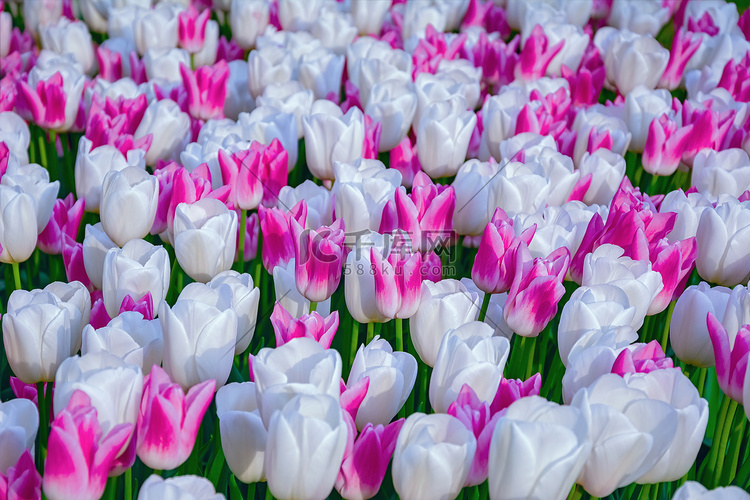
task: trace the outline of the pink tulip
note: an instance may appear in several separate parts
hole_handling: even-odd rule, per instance
[[[134,426],[128,423],[116,425],[103,438],[97,417],[97,411],[91,404],[89,396],[81,390],[76,390],[71,397],[66,408],[59,412],[51,426],[44,469],[43,484],[44,493],[50,500],[61,500],[74,498],[80,500],[95,500],[100,498],[104,491],[108,476],[116,458],[133,434]]]
[[[93,285],[86,272],[83,257],[83,244],[75,242],[74,237],[64,233],[62,235],[62,255],[67,281],[79,281],[90,290],[93,290]]]
[[[665,114],[650,123],[642,159],[643,167],[647,172],[657,175],[671,175],[676,170],[692,136],[693,125],[678,127],[676,122]]]
[[[743,390],[745,375],[750,357],[750,325],[741,326],[734,340],[733,346],[726,330],[720,321],[710,311],[707,316],[707,326],[714,351],[716,366],[716,373],[720,387],[727,396],[741,404],[743,403]]]
[[[220,61],[213,66],[203,66],[194,71],[184,64],[180,63],[180,73],[187,93],[189,114],[199,120],[222,119],[224,115],[223,111],[227,89],[227,82],[229,78],[229,69],[226,61]]]
[[[493,415],[500,412],[504,412],[512,403],[524,397],[539,395],[541,386],[541,373],[536,373],[525,381],[518,379],[502,379],[495,397],[490,406],[491,411]]]
[[[507,14],[503,8],[495,5],[493,1],[474,0],[470,0],[467,10],[461,25],[462,29],[474,26],[481,27],[488,33],[498,32],[501,39],[506,39],[510,33],[510,28],[507,22]]]
[[[169,470],[178,467],[186,461],[193,449],[198,431],[204,415],[212,400],[216,384],[215,380],[211,379],[191,387],[186,396],[180,385],[172,382],[166,372],[161,367],[155,366],[145,378],[137,426],[137,455],[146,465],[155,469]]]
[[[33,459],[29,450],[25,450],[15,465],[8,468],[5,475],[0,474],[0,498],[10,500],[41,500],[41,492],[42,478],[36,469]]]
[[[114,82],[121,79],[124,75],[123,66],[122,55],[103,46],[99,46],[96,50],[96,54],[99,70],[99,77],[110,82]]]
[[[36,88],[32,89],[25,81],[18,81],[18,94],[23,97],[31,116],[36,124],[41,127],[47,129],[55,129],[64,125],[66,120],[66,108],[67,94],[63,87],[63,78],[61,73],[57,72],[46,80],[41,80],[37,83]]]
[[[497,421],[501,416],[500,414],[493,415],[489,403],[481,401],[469,385],[464,384],[459,393],[457,400],[449,406],[447,413],[457,418],[474,434],[477,444],[473,462],[465,486],[473,486],[481,484],[488,478],[489,466],[489,452],[492,435]]]
[[[353,107],[363,110],[364,108],[361,102],[359,90],[357,86],[349,80],[344,81],[344,88],[345,98],[340,106],[344,114]]]
[[[351,419],[353,424],[356,420],[358,411],[369,389],[370,378],[365,376],[353,383],[351,387],[347,387],[346,383],[341,378],[340,387],[340,405],[342,409]],[[353,427],[356,433],[356,426]]]
[[[509,327],[516,333],[523,336],[537,336],[557,313],[558,303],[566,291],[562,283],[569,267],[570,259],[570,252],[565,246],[554,251],[546,258],[531,258],[528,248],[525,243],[520,246],[516,256],[516,270],[513,282],[510,288],[504,310],[504,318]]]
[[[425,37],[419,39],[417,46],[413,53],[413,79],[416,80],[417,75],[423,72],[436,73],[439,65],[442,60],[452,60],[457,58],[464,50],[464,46],[468,37],[466,33],[450,38],[443,33],[434,28],[431,24],[427,24]]]
[[[15,377],[10,377],[10,386],[13,392],[16,397],[31,400],[38,408],[38,393],[36,384],[27,384]],[[54,383],[50,383],[44,382],[44,392],[49,402],[53,401],[54,395]],[[51,424],[54,419],[54,412],[53,410],[49,416],[49,423]],[[47,391],[48,385],[50,389],[50,393],[48,395]]]
[[[561,76],[568,81],[570,89],[570,94],[573,105],[578,107],[585,106],[589,106],[597,102],[602,90],[606,76],[606,72],[604,63],[597,48],[592,44],[585,51],[581,62],[577,71],[574,71],[565,65],[561,66]]]
[[[234,153],[230,156],[225,150],[219,150],[218,159],[222,174],[223,183],[230,188],[229,202],[236,208],[243,210],[251,210],[259,205],[263,196],[263,186],[259,173],[260,163],[262,158],[257,150],[248,149]]]
[[[441,281],[442,277],[442,262],[439,255],[434,252],[429,252],[422,254],[422,261],[421,272],[422,280],[428,280],[434,283]]]
[[[682,120],[683,126],[693,125],[692,131],[683,152],[682,161],[691,166],[696,154],[702,149],[707,148],[718,150],[722,144],[733,123],[736,112],[734,110],[722,112],[714,111],[707,107],[703,109],[697,109],[687,99],[682,106]]]
[[[515,255],[521,242],[527,245],[531,242],[536,230],[536,225],[531,226],[516,237],[512,221],[502,208],[497,208],[490,222],[486,227],[479,244],[477,254],[472,269],[472,279],[479,289],[487,293],[503,293],[510,289],[516,270]]]
[[[368,422],[350,448],[345,452],[341,468],[336,483],[336,489],[346,500],[364,500],[374,497],[379,491],[395,448],[399,432],[404,423],[404,419],[400,419],[385,426],[380,425],[374,426]]]
[[[411,194],[407,195],[404,188],[396,190],[394,199],[388,202],[384,207],[379,233],[389,233],[397,229],[401,229],[410,235],[411,239],[419,244],[419,249],[424,252],[433,251],[438,246],[443,246],[452,235],[453,225],[452,221],[456,198],[454,188],[450,186],[435,185],[429,176],[422,172],[417,172],[414,178]]]
[[[727,89],[735,100],[739,102],[746,102],[750,101],[750,83],[748,80],[750,76],[750,56],[746,53],[744,58],[736,62],[731,58],[727,63],[724,68],[718,87]]]
[[[287,211],[279,208],[266,208],[262,205],[258,207],[258,212],[261,231],[263,235],[262,244],[262,257],[263,265],[270,274],[277,265],[285,266],[294,256],[294,241],[291,231],[290,218],[294,218],[301,226],[305,226],[307,218],[307,202],[302,200],[293,207]]]
[[[191,204],[203,198],[213,198],[227,204],[231,191],[230,186],[223,186],[215,190],[211,189],[211,177],[207,165],[203,164],[189,173],[184,167],[176,166],[172,173],[166,172],[166,182],[171,177],[172,190],[169,197],[166,214],[167,229],[172,233],[173,229],[176,207],[181,203]],[[163,210],[163,204],[168,202],[160,194],[157,210],[157,215]]]
[[[139,59],[136,51],[132,51],[129,56],[130,70],[130,76],[136,84],[146,83],[148,80],[146,73],[145,62],[141,59]]]
[[[277,301],[270,319],[273,327],[276,339],[276,346],[279,347],[293,339],[302,337],[311,338],[322,345],[326,349],[330,348],[331,343],[339,325],[339,316],[338,311],[333,311],[328,317],[324,318],[316,312],[304,315],[298,319],[293,317],[290,313],[285,310],[281,304]]]
[[[104,145],[113,145],[125,156],[130,149],[140,149],[147,151],[151,144],[153,136],[149,134],[136,141],[133,137],[144,116],[148,103],[146,96],[142,94],[132,99],[127,99],[120,97],[114,99],[109,97],[103,98],[97,94],[93,94],[85,129],[85,136],[92,141],[92,149]]]
[[[476,66],[482,69],[483,82],[487,85],[486,91],[493,89],[497,91],[501,85],[507,84],[513,81],[516,67],[519,60],[517,49],[520,42],[520,36],[516,36],[506,44],[504,38],[490,39],[486,32],[480,32],[477,42],[468,50],[464,49],[464,56]]]
[[[402,175],[402,185],[408,188],[412,186],[413,181],[417,173],[421,171],[421,166],[418,159],[416,148],[416,141],[412,141],[407,135],[395,148],[390,151],[390,167],[399,171]]]
[[[667,357],[657,340],[653,340],[647,344],[640,344],[632,350],[627,348],[620,352],[615,361],[610,372],[623,376],[627,373],[648,373],[655,370],[670,368],[674,367],[672,359]]]
[[[200,51],[203,47],[205,43],[206,31],[207,24],[210,18],[211,10],[207,8],[200,13],[191,4],[187,10],[180,12],[178,16],[178,39],[181,47],[190,53],[195,53]]]
[[[670,243],[666,237],[651,245],[650,258],[653,270],[659,272],[664,286],[652,302],[649,308],[649,314],[655,314],[666,309],[670,302],[678,298],[684,290],[694,267],[698,252],[696,237]]]
[[[52,217],[47,225],[38,237],[37,244],[40,250],[51,255],[58,255],[62,253],[63,242],[62,237],[63,233],[68,235],[75,240],[77,236],[84,209],[84,201],[82,198],[75,202],[72,192],[64,199],[57,199],[54,204]]]
[[[670,57],[666,68],[660,80],[660,87],[673,90],[677,88],[682,80],[688,62],[699,48],[703,39],[699,36],[694,36],[683,29],[679,29],[675,34],[672,43]]]
[[[256,151],[260,154],[261,158],[259,166],[259,174],[263,187],[263,196],[262,203],[266,206],[272,206],[276,204],[281,188],[287,185],[288,181],[288,154],[278,139],[274,138],[269,145],[264,145],[256,141],[252,143],[250,149]]]
[[[258,244],[259,232],[259,225],[257,213],[252,213],[247,216],[245,231],[245,238],[243,259],[245,263],[251,261],[256,257]],[[235,252],[235,261],[239,261],[239,246],[240,224],[237,224],[237,244]],[[241,214],[237,213],[238,221]]]
[[[738,25],[743,33],[746,39],[750,39],[750,11],[746,10],[739,18]]]
[[[564,44],[564,40],[562,40],[550,48],[549,43],[542,27],[537,24],[533,29],[526,41],[521,52],[519,64],[516,68],[516,76],[527,81],[533,81],[545,75],[548,66],[551,61],[562,49]]]
[[[368,115],[365,115],[364,120],[365,137],[362,152],[362,157],[366,159],[377,159],[379,149],[382,126],[382,121],[374,122],[372,118]]]
[[[421,290],[422,276],[421,271],[422,263],[421,254],[417,252],[411,253],[404,249],[394,248],[386,257],[377,249],[373,247],[370,250],[371,256],[372,270],[374,274],[375,290],[375,298],[377,309],[384,317],[405,319],[415,315],[421,300]]]
[[[230,62],[236,60],[244,59],[244,51],[240,45],[234,40],[228,41],[225,36],[220,36],[218,43],[216,61],[222,61]]]
[[[691,17],[687,18],[687,31],[693,33],[704,33],[712,37],[719,34],[719,27],[715,23],[712,17],[708,11],[707,11],[698,19]]]
[[[339,285],[342,273],[343,248],[345,235],[343,219],[339,219],[329,226],[324,226],[315,230],[304,229],[295,218],[290,219],[295,248],[295,278],[297,289],[304,297],[312,302],[322,302],[329,298]]]

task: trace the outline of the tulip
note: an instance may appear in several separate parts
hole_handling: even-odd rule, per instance
[[[42,478],[36,469],[33,456],[28,450],[23,452],[20,458],[13,466],[9,467],[5,475],[0,472],[0,493],[6,498],[17,500],[35,500],[41,497]]]
[[[594,39],[594,43],[603,53],[606,69],[607,80],[610,85],[614,86],[624,95],[629,94],[637,85],[642,84],[651,89],[655,88],[666,69],[670,54],[668,50],[663,47],[651,36],[637,34],[625,31],[615,33],[604,51],[602,45],[604,37],[611,35],[604,29],[602,33],[598,32]]]
[[[321,344],[324,348],[329,349],[339,323],[339,316],[338,311],[334,311],[332,314],[325,318],[316,312],[307,315],[303,315],[297,320],[278,303],[276,303],[271,317],[271,321],[274,331],[276,339],[276,346],[279,347],[290,341],[291,339],[303,337],[310,338]]]
[[[335,162],[334,169],[336,182],[332,191],[337,217],[343,219],[346,229],[351,233],[358,233],[368,230],[383,232],[390,232],[390,228],[382,229],[382,216],[388,203],[392,203],[395,191],[401,184],[401,176],[399,172],[392,169],[388,169],[378,160],[360,159],[350,163]]]
[[[304,297],[312,302],[322,302],[329,298],[338,286],[340,281],[343,255],[344,231],[343,219],[339,219],[330,226],[324,226],[316,230],[304,229],[293,217],[290,222],[294,238],[295,252],[295,278],[297,289]]]
[[[219,295],[230,296],[231,308],[235,310],[238,319],[237,328],[237,337],[235,347],[235,354],[241,354],[247,349],[254,335],[257,321],[257,311],[259,303],[260,291],[254,284],[252,277],[248,274],[240,274],[235,271],[230,270],[218,274],[208,283],[209,287],[220,291]],[[228,293],[223,290],[228,289]]]
[[[529,81],[533,81],[548,72],[548,67],[553,60],[568,42],[568,38],[562,39],[556,44],[551,47],[542,25],[536,24],[524,44],[521,54],[519,64],[516,68],[516,74],[518,78]]]
[[[467,102],[459,96],[442,101],[436,102],[427,107],[422,114],[418,123],[417,138],[417,147],[419,160],[425,172],[433,179],[455,175],[465,160],[471,134],[476,124],[476,116],[474,112],[467,109]]]
[[[84,327],[89,321],[91,306],[91,299],[89,291],[81,282],[71,281],[70,283],[60,282],[54,282],[46,286],[43,292],[48,292],[55,296],[59,308],[67,310],[69,313],[71,332],[74,339],[74,343],[71,347],[76,351],[80,346],[80,335]],[[8,302],[8,311],[11,312],[11,301]],[[37,291],[31,291],[33,295]]]
[[[336,483],[336,489],[346,500],[365,500],[373,497],[378,493],[385,475],[388,464],[394,452],[398,435],[405,419],[400,419],[390,424],[374,426],[368,423],[353,443],[352,447],[345,452],[342,465]]]
[[[136,167],[128,167],[120,171],[111,171],[105,175],[102,186],[102,199],[100,209],[102,228],[118,246],[123,246],[132,239],[143,238],[148,234],[154,222],[156,212],[158,196],[158,180],[143,170]]]
[[[158,160],[167,160],[175,158],[185,147],[189,141],[190,135],[190,118],[188,114],[181,111],[178,105],[169,98],[157,101],[153,101],[147,108],[143,118],[134,134],[134,139],[140,139],[151,134],[153,139],[152,144],[145,156],[145,163],[153,167]]]
[[[459,234],[477,236],[482,234],[486,226],[490,221],[497,207],[495,198],[485,186],[494,180],[499,171],[499,165],[487,162],[483,163],[476,160],[469,160],[461,166],[452,185],[456,194],[456,203],[453,218],[454,230]]]
[[[370,248],[371,269],[374,275],[374,282],[375,302],[379,313],[386,318],[409,319],[415,314],[419,306],[422,278],[421,269],[422,261],[420,252],[408,253],[402,248],[392,248],[389,255],[383,256],[376,248]]]
[[[219,419],[222,449],[226,457],[227,464],[234,475],[241,481],[249,484],[265,479],[264,463],[266,450],[267,431],[261,419],[257,403],[255,385],[252,381],[242,383],[230,383],[219,389],[216,394],[216,411]]]
[[[400,431],[393,457],[392,473],[395,490],[401,498],[422,499],[440,499],[445,500],[457,497],[466,482],[473,460],[476,448],[476,440],[472,432],[465,427],[461,421],[451,415],[415,413],[408,417]]]
[[[373,231],[368,231],[361,234],[357,234],[353,243],[353,249],[348,253],[343,273],[345,277],[345,289],[344,293],[348,311],[356,321],[363,323],[376,322],[385,322],[389,319],[382,315],[378,308],[375,292],[375,274],[372,270],[372,249],[385,253],[389,252],[394,239]]]
[[[237,335],[237,315],[231,307],[223,310],[204,302],[190,299],[183,299],[177,301],[171,309],[166,302],[162,301],[159,307],[159,318],[162,328],[164,340],[164,368],[171,379],[180,384],[183,389],[187,390],[200,383],[212,379],[216,379],[216,387],[222,387],[228,379],[231,371]]]
[[[237,215],[216,199],[205,198],[191,204],[181,203],[176,207],[174,229],[175,255],[180,265],[190,277],[198,281],[207,282],[219,273],[230,269],[233,262],[237,238]]]
[[[231,155],[220,149],[218,159],[221,170],[223,184],[230,187],[229,199],[236,209],[249,210],[256,208],[260,203],[263,196],[263,184],[260,177],[260,166],[261,156],[252,150],[239,151]]]
[[[150,80],[158,80],[168,82],[173,85],[177,85],[183,80],[180,70],[180,66],[189,64],[190,60],[190,54],[185,50],[177,48],[165,49],[148,49],[143,57],[142,62],[145,72],[145,79]],[[175,87],[173,91],[162,95],[176,101],[182,99],[184,95],[179,87]]]
[[[470,322],[446,333],[443,337],[430,381],[429,396],[432,408],[437,412],[446,412],[451,404],[455,402],[464,386],[470,387],[480,401],[491,402],[497,392],[502,377],[502,373],[509,354],[510,344],[505,337],[495,337],[493,328],[483,322]]]
[[[307,217],[307,202],[303,199],[288,210],[273,207],[268,208],[259,205],[258,212],[263,239],[262,260],[265,268],[270,274],[277,265],[286,265],[294,256],[294,243],[290,226],[290,218],[295,218],[301,226],[305,225]]]
[[[109,429],[103,429],[97,421],[98,414],[97,408],[91,405],[90,397],[84,391],[76,390],[71,396],[65,407],[58,411],[50,430],[43,480],[43,487],[45,495],[52,500],[71,498],[86,499],[99,499],[104,492],[108,475],[120,450],[124,447],[133,433],[134,425],[130,423],[119,424]]]
[[[589,426],[584,412],[575,407],[557,405],[538,396],[532,396],[521,399],[510,406],[503,418],[499,418],[493,434],[489,452],[490,490],[493,498],[505,499],[518,498],[538,498],[565,499],[586,461],[590,447],[588,438]],[[543,453],[535,443],[550,443]]]
[[[513,222],[502,208],[497,208],[482,235],[472,269],[472,279],[478,288],[486,293],[502,293],[508,291],[512,284],[516,269],[516,254],[521,243],[529,244],[534,236],[536,225],[529,227],[516,236]]]
[[[34,122],[46,129],[56,132],[65,132],[71,129],[75,124],[86,79],[75,66],[62,63],[44,68],[39,65],[34,66],[29,72],[27,81],[19,81],[18,86],[19,99],[24,104]]]
[[[257,38],[262,34],[269,23],[270,10],[268,5],[265,1],[253,0],[232,0],[230,10],[229,23],[232,30],[233,38],[244,50],[249,50],[255,47]]]
[[[87,26],[82,22],[69,20],[68,18],[62,17],[55,23],[44,26],[40,31],[42,48],[61,55],[71,54],[75,60],[81,66],[83,73],[88,73],[93,69],[95,60],[91,35]]]
[[[313,104],[310,115],[303,117],[303,127],[306,144],[307,163],[311,173],[319,179],[334,180],[334,162],[339,161],[344,163],[351,162],[363,156],[363,149],[365,138],[364,116],[358,108],[351,108],[346,114],[342,113],[339,107],[327,100],[318,100]]]
[[[161,366],[163,355],[163,342],[161,328],[158,320],[147,320],[140,313],[129,311],[121,313],[104,327],[96,328],[90,325],[85,326],[83,332],[83,343],[81,349],[82,355],[89,353],[105,352],[115,355],[127,363],[139,366],[145,375],[149,374],[152,366]]]
[[[0,211],[2,215],[0,219],[0,261],[7,263],[16,263],[26,261],[32,254],[37,242],[37,220],[36,207],[32,196],[23,192],[20,187],[11,187],[4,185],[0,185]]]
[[[2,184],[11,187],[20,187],[22,192],[29,194],[34,200],[36,210],[37,232],[41,233],[48,223],[52,215],[55,201],[59,188],[59,181],[49,183],[49,174],[46,168],[36,164],[29,164],[24,166],[10,165],[2,177]]]
[[[379,147],[380,152],[391,151],[404,140],[414,120],[417,108],[417,97],[410,83],[394,78],[377,83],[371,87],[365,110],[366,115],[372,117],[375,122],[383,123],[383,130]]]
[[[642,159],[644,168],[647,172],[657,175],[670,175],[675,172],[691,138],[693,125],[678,127],[675,121],[669,119],[668,115],[664,114],[654,119],[649,126]]]
[[[154,366],[144,383],[137,428],[137,456],[148,466],[155,469],[171,470],[183,464],[191,454],[202,419],[211,402],[216,384],[216,380],[208,380],[194,386],[185,394],[178,384],[172,383],[166,372],[158,366]]]
[[[47,225],[38,237],[37,246],[44,252],[51,255],[58,255],[63,253],[63,235],[67,235],[75,240],[78,233],[84,209],[84,199],[75,200],[71,192],[65,199],[59,199],[55,200],[52,217]]]
[[[86,225],[82,251],[85,271],[94,286],[100,289],[103,287],[103,272],[105,259],[107,254],[110,249],[117,249],[117,246],[102,229],[100,222],[95,225]]]
[[[152,245],[144,240],[134,239],[125,244],[122,249],[114,248],[108,250],[104,259],[102,284],[105,306],[110,317],[117,316],[123,300],[128,294],[137,301],[150,292],[155,299],[152,310],[152,315],[156,316],[156,308],[161,300],[165,299],[168,291],[170,280],[169,257],[164,247]]]
[[[273,270],[273,277],[276,300],[282,307],[296,318],[300,317],[311,312],[311,302],[300,293],[297,288],[295,276],[295,260],[293,259],[285,266],[276,266]],[[325,316],[329,315],[331,308],[331,302],[330,298],[325,301],[317,304],[313,311]]]
[[[342,364],[338,351],[326,349],[314,340],[307,338],[296,338],[275,349],[263,348],[253,360],[253,373],[255,378],[258,407],[264,423],[268,428],[272,420],[275,410],[282,410],[285,404],[298,394],[326,394],[339,400]]]
[[[446,332],[477,319],[481,308],[481,299],[478,293],[470,290],[468,286],[472,282],[465,278],[461,281],[447,279],[434,283],[430,281],[423,281],[419,308],[409,321],[411,340],[421,360],[429,366],[434,366],[438,355],[439,347]]]
[[[295,498],[322,499],[326,498],[334,486],[345,451],[348,431],[336,398],[324,394],[312,395],[301,394],[293,398],[281,410],[274,413],[268,428],[267,446],[265,457],[265,465],[269,489],[275,497],[283,500]]]
[[[526,247],[522,244],[516,255],[516,266],[515,275],[509,291],[507,300],[504,307],[504,318],[509,327],[516,333],[523,336],[537,336],[557,313],[558,304],[565,292],[565,288],[562,284],[570,262],[570,252],[564,247],[553,252],[546,259],[538,258],[532,260]]]
[[[142,56],[146,53],[148,49],[170,49],[176,47],[178,42],[178,12],[182,9],[171,6],[168,3],[160,6],[150,9],[139,17],[133,26],[133,35],[138,54]]]
[[[13,111],[0,112],[0,141],[4,142],[10,153],[17,158],[20,164],[24,164],[28,163],[28,151],[30,143],[30,135],[29,126],[23,118]]]
[[[711,199],[716,199],[721,195],[730,195],[737,198],[750,188],[750,158],[744,150],[737,148],[717,152],[707,149],[702,150],[695,156],[690,184],[697,187],[699,191]]]
[[[0,443],[2,443],[2,450],[0,454],[0,476],[10,477],[11,473],[10,469],[16,465],[26,452],[33,450],[39,424],[39,415],[35,404],[27,399],[15,399],[0,403]],[[0,480],[0,491],[2,491],[2,480]]]
[[[223,494],[216,493],[213,484],[206,478],[193,475],[187,475],[175,476],[165,479],[158,475],[152,473],[140,488],[137,500],[156,500],[164,498],[182,498],[187,496],[202,500],[224,500],[225,498]]]
[[[250,52],[248,59],[248,83],[250,92],[254,98],[258,98],[269,85],[286,83],[292,80],[294,75],[297,71],[297,64],[291,52],[286,48],[273,45],[266,45]]]
[[[357,35],[357,30],[353,23],[350,15],[346,12],[341,12],[336,9],[322,9],[320,15],[314,22],[310,29],[310,33],[326,48],[338,55],[345,55],[347,48],[353,41]]]
[[[386,14],[391,6],[388,0],[379,0],[375,1],[361,0],[354,0],[351,4],[351,15],[360,35],[376,34],[380,33]]]
[[[219,61],[215,66],[202,66],[193,72],[187,65],[181,63],[179,69],[188,97],[188,110],[193,117],[200,120],[220,119],[224,118],[223,109],[227,90],[226,86],[229,76],[229,69],[225,61]]]
[[[722,391],[728,396],[738,402],[743,403],[743,389],[750,350],[750,325],[741,326],[734,339],[730,338],[726,329],[710,311],[707,316],[707,326],[715,358],[717,377]]]
[[[743,490],[737,486],[718,487],[710,491],[703,485],[695,481],[688,481],[677,489],[672,500],[707,500],[719,498],[729,500],[746,500],[750,496]]]
[[[26,383],[37,383],[41,381],[54,381],[55,373],[62,362],[78,351],[80,338],[74,335],[71,322],[71,313],[66,307],[61,307],[59,299],[50,292],[38,291],[34,293],[16,289],[11,295],[8,302],[8,311],[3,319],[3,342],[9,364],[15,375]]]
[[[750,225],[750,204],[746,202],[740,202],[732,198],[727,198],[718,202],[714,208],[706,208],[701,215],[696,237],[698,246],[698,256],[696,260],[696,266],[699,274],[704,280],[726,286],[731,286],[747,282],[750,277],[750,255],[742,250],[744,235],[743,229]]]
[[[577,480],[590,495],[607,496],[617,488],[631,483],[653,469],[669,448],[675,436],[679,421],[677,410],[670,404],[664,401],[650,398],[647,393],[630,387],[623,378],[615,374],[608,374],[600,377],[591,387],[579,390],[572,404],[590,415],[589,439],[591,443],[591,451]]]
[[[191,53],[199,52],[206,42],[206,29],[210,16],[211,10],[207,9],[200,13],[191,5],[188,10],[178,13],[178,39],[180,46]]]
[[[338,55],[326,49],[320,48],[311,51],[305,54],[300,58],[299,73],[299,81],[306,88],[312,91],[316,99],[324,99],[331,94],[338,96],[340,89],[345,59],[343,55]]]
[[[592,204],[609,205],[613,198],[625,175],[626,166],[624,158],[619,154],[606,149],[599,149],[591,153],[585,152],[579,162],[579,170],[582,177],[590,174],[592,178],[591,183],[582,199],[583,203]]]
[[[417,370],[417,361],[411,354],[400,351],[394,352],[387,341],[376,336],[369,344],[360,346],[354,359],[349,375],[347,385],[351,387],[366,378],[369,380],[367,392],[360,404],[356,416],[356,424],[358,429],[363,430],[369,423],[378,426],[388,424],[403,406],[412,390],[416,380]]]
[[[625,375],[628,386],[645,392],[651,398],[666,402],[674,406],[678,416],[678,425],[673,442],[662,458],[644,475],[636,481],[643,484],[674,481],[685,475],[695,461],[703,440],[708,421],[708,402],[701,398],[696,388],[679,369],[670,368],[655,370],[645,375]]]
[[[652,123],[663,115],[669,113],[672,109],[672,98],[670,93],[665,89],[649,90],[645,86],[639,85],[625,97],[625,103],[623,119],[627,125],[632,137],[629,149],[638,152],[643,152]]]

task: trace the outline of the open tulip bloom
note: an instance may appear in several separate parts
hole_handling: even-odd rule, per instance
[[[750,8],[736,0],[126,0],[0,0],[0,431],[0,500],[294,499],[519,500],[750,498],[750,25]]]

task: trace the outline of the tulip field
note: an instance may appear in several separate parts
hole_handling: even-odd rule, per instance
[[[747,1],[675,0],[0,0],[0,412],[0,500],[241,500],[258,499],[551,500],[750,500],[750,12]]]

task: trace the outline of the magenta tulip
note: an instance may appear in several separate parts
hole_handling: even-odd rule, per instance
[[[33,458],[29,450],[25,450],[15,465],[8,468],[5,475],[0,474],[0,498],[10,500],[41,500],[41,490],[42,478],[36,469]]]
[[[339,325],[339,315],[338,311],[332,312],[328,317],[324,318],[316,312],[309,314],[304,314],[298,319],[294,318],[291,314],[284,309],[281,303],[277,302],[270,319],[275,333],[277,347],[283,345],[294,338],[306,337],[314,340],[322,345],[326,349],[330,348],[331,343]]]
[[[299,224],[304,227],[307,219],[307,202],[303,199],[288,211],[281,208],[266,208],[262,205],[257,208],[260,222],[260,228],[263,236],[262,243],[262,262],[267,272],[272,273],[274,267],[279,265],[284,266],[295,257],[294,250],[294,241],[290,225],[290,218],[296,219]]]
[[[322,302],[329,298],[339,285],[342,273],[343,249],[345,235],[343,219],[338,219],[330,226],[324,226],[315,230],[304,229],[293,217],[290,221],[294,238],[295,252],[295,276],[296,286],[299,293],[312,302]]]
[[[371,247],[371,268],[375,278],[375,300],[378,311],[387,318],[393,318],[408,319],[415,314],[421,301],[422,265],[421,253],[417,252],[410,254],[403,248],[393,248],[386,259],[377,248]]]
[[[733,347],[726,329],[713,313],[709,312],[707,316],[707,324],[709,333],[714,351],[716,364],[716,373],[720,387],[724,393],[732,399],[742,404],[745,376],[750,358],[750,325],[741,326],[735,338]]]

